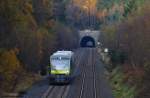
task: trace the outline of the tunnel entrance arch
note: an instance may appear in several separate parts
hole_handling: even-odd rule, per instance
[[[96,46],[94,38],[93,38],[90,36],[85,36],[81,39],[80,43],[80,47],[95,47]]]

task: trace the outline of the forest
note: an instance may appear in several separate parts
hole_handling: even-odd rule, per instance
[[[24,77],[26,78],[34,77],[34,73],[37,73],[42,69],[49,64],[49,58],[50,54],[57,50],[62,49],[66,49],[70,50],[76,48],[77,46],[77,39],[78,34],[76,33],[76,29],[64,22],[65,20],[64,21],[63,11],[60,11],[57,9],[62,9],[66,6],[64,2],[60,2],[58,1],[56,2],[49,0],[2,0],[0,2],[0,91],[14,91],[16,87],[17,89],[17,84],[21,82],[20,80]],[[59,4],[58,7],[54,5]],[[56,10],[57,11],[52,11],[52,10]],[[57,15],[57,14],[61,14],[62,15]],[[30,75],[33,74],[33,76]]]
[[[149,76],[150,72],[150,6],[149,8],[150,0],[0,0],[0,94],[4,92],[20,91],[19,87],[22,85],[22,81],[27,81],[27,85],[30,79],[31,84],[35,81],[40,70],[44,70],[45,66],[49,65],[49,57],[54,51],[66,49],[67,50],[71,50],[75,49],[79,47],[78,42],[79,37],[78,30],[83,30],[87,28],[92,28],[98,30],[102,32],[100,39],[102,47],[106,47],[110,50],[109,54],[111,58],[111,71],[119,67],[121,72],[123,73],[122,82],[130,87],[135,87],[135,97],[123,97],[126,98],[150,98],[150,80]],[[116,95],[116,98],[122,98],[118,95]]]
[[[149,83],[150,79],[148,75],[149,75],[150,70],[149,68],[150,64],[149,59],[150,61],[150,26],[149,22],[150,16],[150,10],[149,6],[150,2],[147,0],[126,0],[123,2],[120,0],[108,0],[113,2],[114,3],[108,2],[104,2],[107,4],[103,7],[104,6],[100,6],[100,8],[102,7],[103,8],[102,12],[103,12],[102,17],[101,15],[102,21],[101,30],[104,32],[101,37],[104,47],[109,47],[112,64],[111,68],[118,68],[112,73],[114,78],[115,79],[111,79],[115,82],[118,81],[118,84],[114,83],[115,87],[117,88],[118,92],[114,93],[116,94],[116,98],[122,98],[121,96],[125,96],[123,98],[149,98],[150,96],[150,88]],[[128,84],[122,87],[122,85],[127,83]],[[127,85],[132,88],[130,90],[127,86]],[[114,73],[116,73],[116,76],[114,76]],[[135,89],[135,92],[133,92],[133,89]],[[120,70],[117,74],[118,69]],[[133,93],[134,97],[132,95]]]

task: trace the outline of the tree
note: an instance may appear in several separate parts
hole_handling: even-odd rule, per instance
[[[33,12],[36,20],[39,25],[45,24],[47,20],[51,17],[52,17],[52,3],[54,3],[50,0],[32,0],[33,8]]]

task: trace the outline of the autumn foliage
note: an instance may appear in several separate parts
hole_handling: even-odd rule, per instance
[[[52,52],[56,51],[58,49],[65,49],[69,50],[77,47],[77,41],[78,35],[74,32],[76,32],[75,28],[72,27],[65,22],[65,13],[63,8],[65,8],[65,3],[63,2],[59,2],[55,0],[10,0],[12,1],[7,0],[3,0],[1,1],[0,2],[0,90],[4,92],[8,92],[14,90],[18,82],[17,82],[20,78],[22,73],[35,73],[37,74],[41,69],[46,68],[46,67],[49,63],[49,56],[50,56]],[[59,16],[62,15],[64,16]]]
[[[1,86],[0,84],[0,89],[7,89],[5,90],[9,91],[14,89],[16,85],[15,84],[20,73],[22,69],[21,63],[20,62],[17,56],[16,49],[12,50],[5,51],[7,50],[5,50],[0,52],[0,76],[1,82],[0,80]],[[10,85],[11,84],[13,85]]]
[[[124,20],[117,22],[112,23],[114,24],[108,24],[110,25],[103,26],[103,34],[104,40],[103,40],[105,47],[109,47],[111,49],[116,51],[116,53],[125,53],[127,57],[124,62],[123,67],[125,75],[125,81],[129,81],[127,82],[131,85],[136,85],[137,89],[137,98],[149,98],[149,89],[150,87],[148,82],[150,82],[150,78],[149,80],[148,75],[150,72],[149,66],[150,66],[150,42],[150,9],[149,5],[150,3],[148,0],[144,5],[138,6],[140,7],[135,10],[130,12],[132,13],[128,14],[127,18],[123,19]]]

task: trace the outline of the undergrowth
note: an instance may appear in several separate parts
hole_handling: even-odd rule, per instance
[[[134,98],[136,93],[135,92],[135,86],[130,86],[126,83],[124,81],[124,73],[120,70],[122,69],[118,67],[114,69],[110,74],[111,74],[110,77],[110,81],[112,88],[114,97],[117,98]]]

